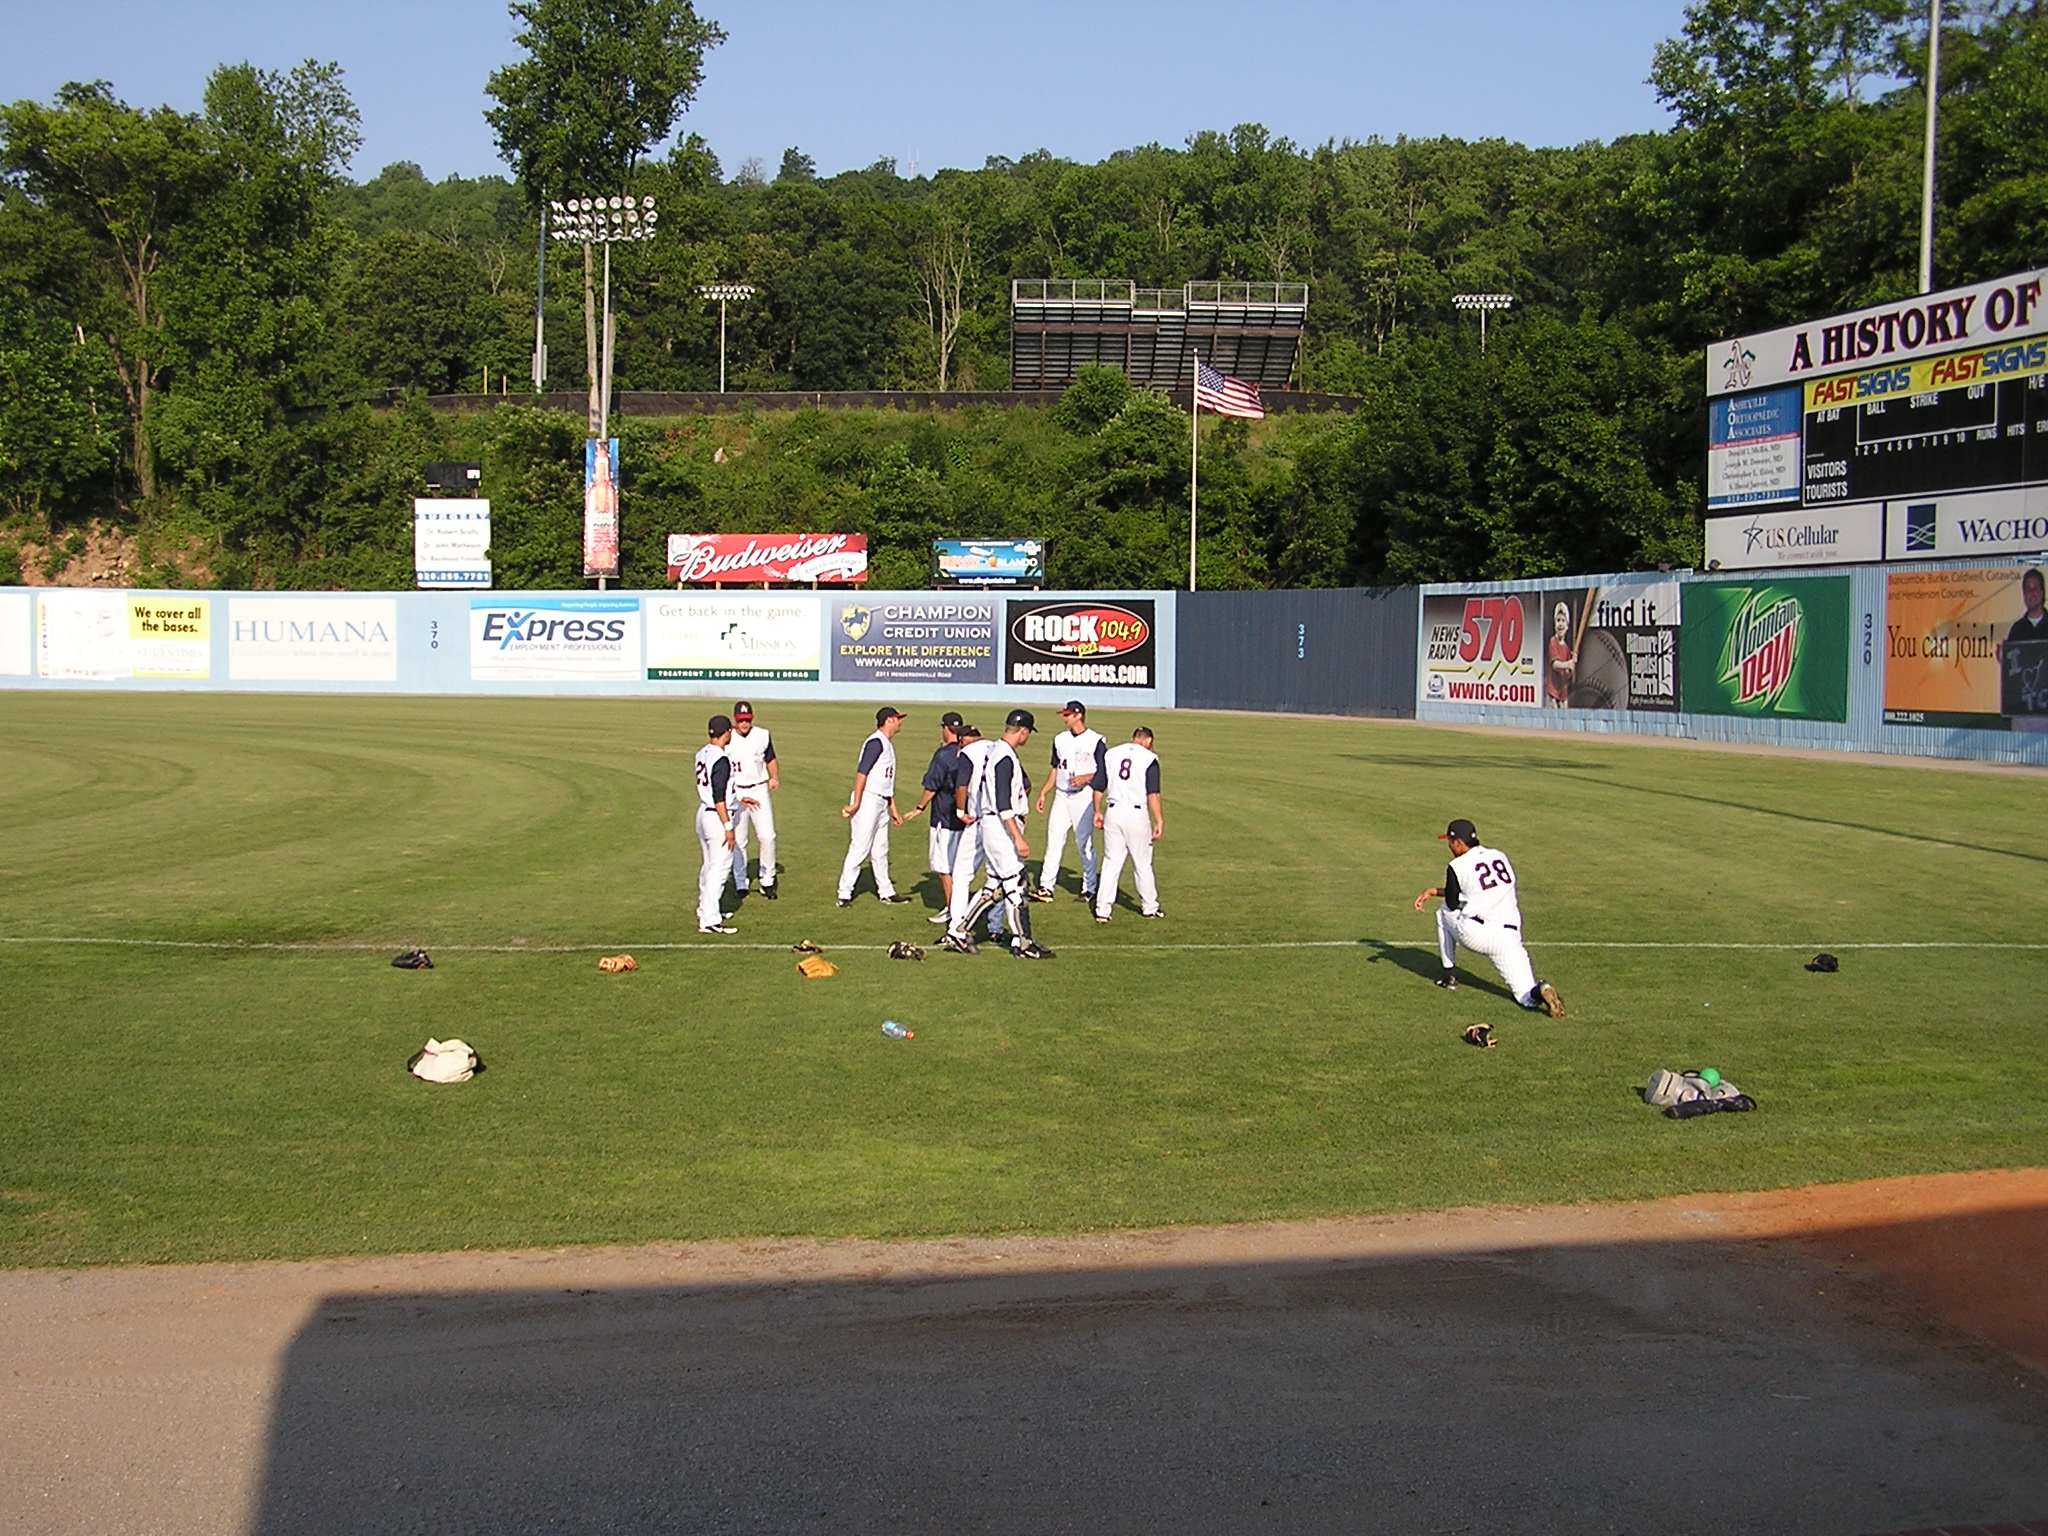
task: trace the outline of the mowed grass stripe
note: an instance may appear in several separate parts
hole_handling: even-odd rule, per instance
[[[2031,1066],[2048,1012],[2048,958],[2021,920],[2048,900],[2048,864],[2018,831],[2040,821],[2042,780],[1680,751],[1628,741],[1489,738],[1364,722],[1157,714],[1169,832],[1158,853],[1167,922],[1098,927],[1071,899],[1032,910],[1058,961],[882,959],[888,941],[932,942],[921,825],[897,834],[896,879],[927,907],[832,906],[846,825],[838,816],[873,706],[764,705],[781,757],[782,902],[742,904],[736,941],[697,940],[687,767],[714,701],[440,700],[0,694],[0,1263],[66,1264],[785,1234],[1053,1231],[1516,1201],[1610,1198],[2035,1162],[2048,1142],[2048,1088]],[[1517,861],[1538,962],[1572,1010],[1562,1023],[1522,1014],[1479,960],[1454,996],[1434,989],[1434,924],[1408,904],[1441,876],[1443,822],[1467,814]],[[1758,1115],[1667,1123],[1633,1095],[1651,1069],[1712,1064],[1762,1101]],[[401,1068],[428,1033],[472,1040],[491,1069],[459,1089],[418,1085]],[[940,707],[916,708],[899,744],[907,778],[923,765]],[[806,936],[841,962],[828,982],[798,977],[785,942]],[[419,943],[445,957],[434,972],[393,971],[388,956]],[[644,951],[635,975],[602,976],[591,955]],[[1473,1052],[1457,1036],[1481,1019],[1501,1031],[1501,1049]],[[1855,954],[1834,977],[1800,969],[1815,949]],[[1141,717],[1105,709],[1095,722],[1117,740]],[[909,1046],[881,1039],[884,1017],[917,1030]]]

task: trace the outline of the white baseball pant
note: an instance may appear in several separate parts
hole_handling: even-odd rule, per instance
[[[736,836],[731,858],[735,889],[744,893],[748,888],[747,843],[750,826],[757,840],[759,857],[759,882],[765,889],[775,884],[776,832],[770,792],[764,784],[736,790],[729,807]],[[741,795],[758,802],[758,808],[751,808],[740,802]]]
[[[1437,913],[1441,959],[1446,970],[1454,967],[1457,946],[1461,945],[1489,958],[1518,1002],[1525,1003],[1537,986],[1532,964],[1522,940],[1519,927],[1487,923],[1476,917],[1443,906]]]
[[[1149,914],[1160,910],[1157,887],[1153,869],[1153,840],[1150,816],[1145,807],[1109,807],[1104,814],[1104,861],[1097,880],[1095,911],[1098,917],[1108,917],[1113,906],[1126,857],[1131,862],[1142,912]]]
[[[1041,889],[1055,889],[1068,837],[1070,833],[1076,846],[1084,894],[1092,895],[1096,887],[1098,868],[1093,822],[1093,795],[1086,790],[1070,792],[1055,790],[1050,803],[1046,833],[1047,842],[1039,878]]]
[[[715,808],[701,807],[697,813],[696,828],[702,857],[697,906],[697,920],[700,928],[720,925],[723,920],[720,901],[730,863],[730,854],[724,843],[726,828]]]
[[[953,888],[948,933],[964,937],[979,914],[1000,902],[1012,934],[1029,937],[1029,925],[1025,910],[1025,878],[1022,861],[1006,823],[994,815],[979,818],[963,832],[953,871]],[[978,864],[987,866],[990,878],[981,893],[970,893],[971,878]],[[999,932],[1002,926],[1000,918],[995,925]]]
[[[886,898],[896,894],[888,867],[891,798],[878,795],[864,795],[850,822],[850,847],[840,876],[838,896],[841,901],[851,899],[861,863],[868,862],[873,871],[878,896]]]

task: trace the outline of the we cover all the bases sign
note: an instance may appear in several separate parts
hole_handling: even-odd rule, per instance
[[[1845,576],[1776,581],[1687,583],[1682,589],[1681,700],[1684,711],[1695,713],[1847,722],[1850,585]]]

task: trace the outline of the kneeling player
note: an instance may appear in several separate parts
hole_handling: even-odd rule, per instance
[[[1460,944],[1490,958],[1521,1007],[1562,1019],[1566,1013],[1552,984],[1536,979],[1523,939],[1515,875],[1506,855],[1482,845],[1470,820],[1456,819],[1439,839],[1448,842],[1452,856],[1443,887],[1431,887],[1415,897],[1414,910],[1423,912],[1429,899],[1441,897],[1444,903],[1437,916],[1443,972],[1436,985],[1456,989],[1456,950]]]

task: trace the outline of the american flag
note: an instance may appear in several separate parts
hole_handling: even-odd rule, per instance
[[[1252,419],[1263,419],[1265,414],[1257,386],[1247,381],[1222,374],[1196,357],[1195,405],[1199,409],[1206,409],[1215,414]]]

